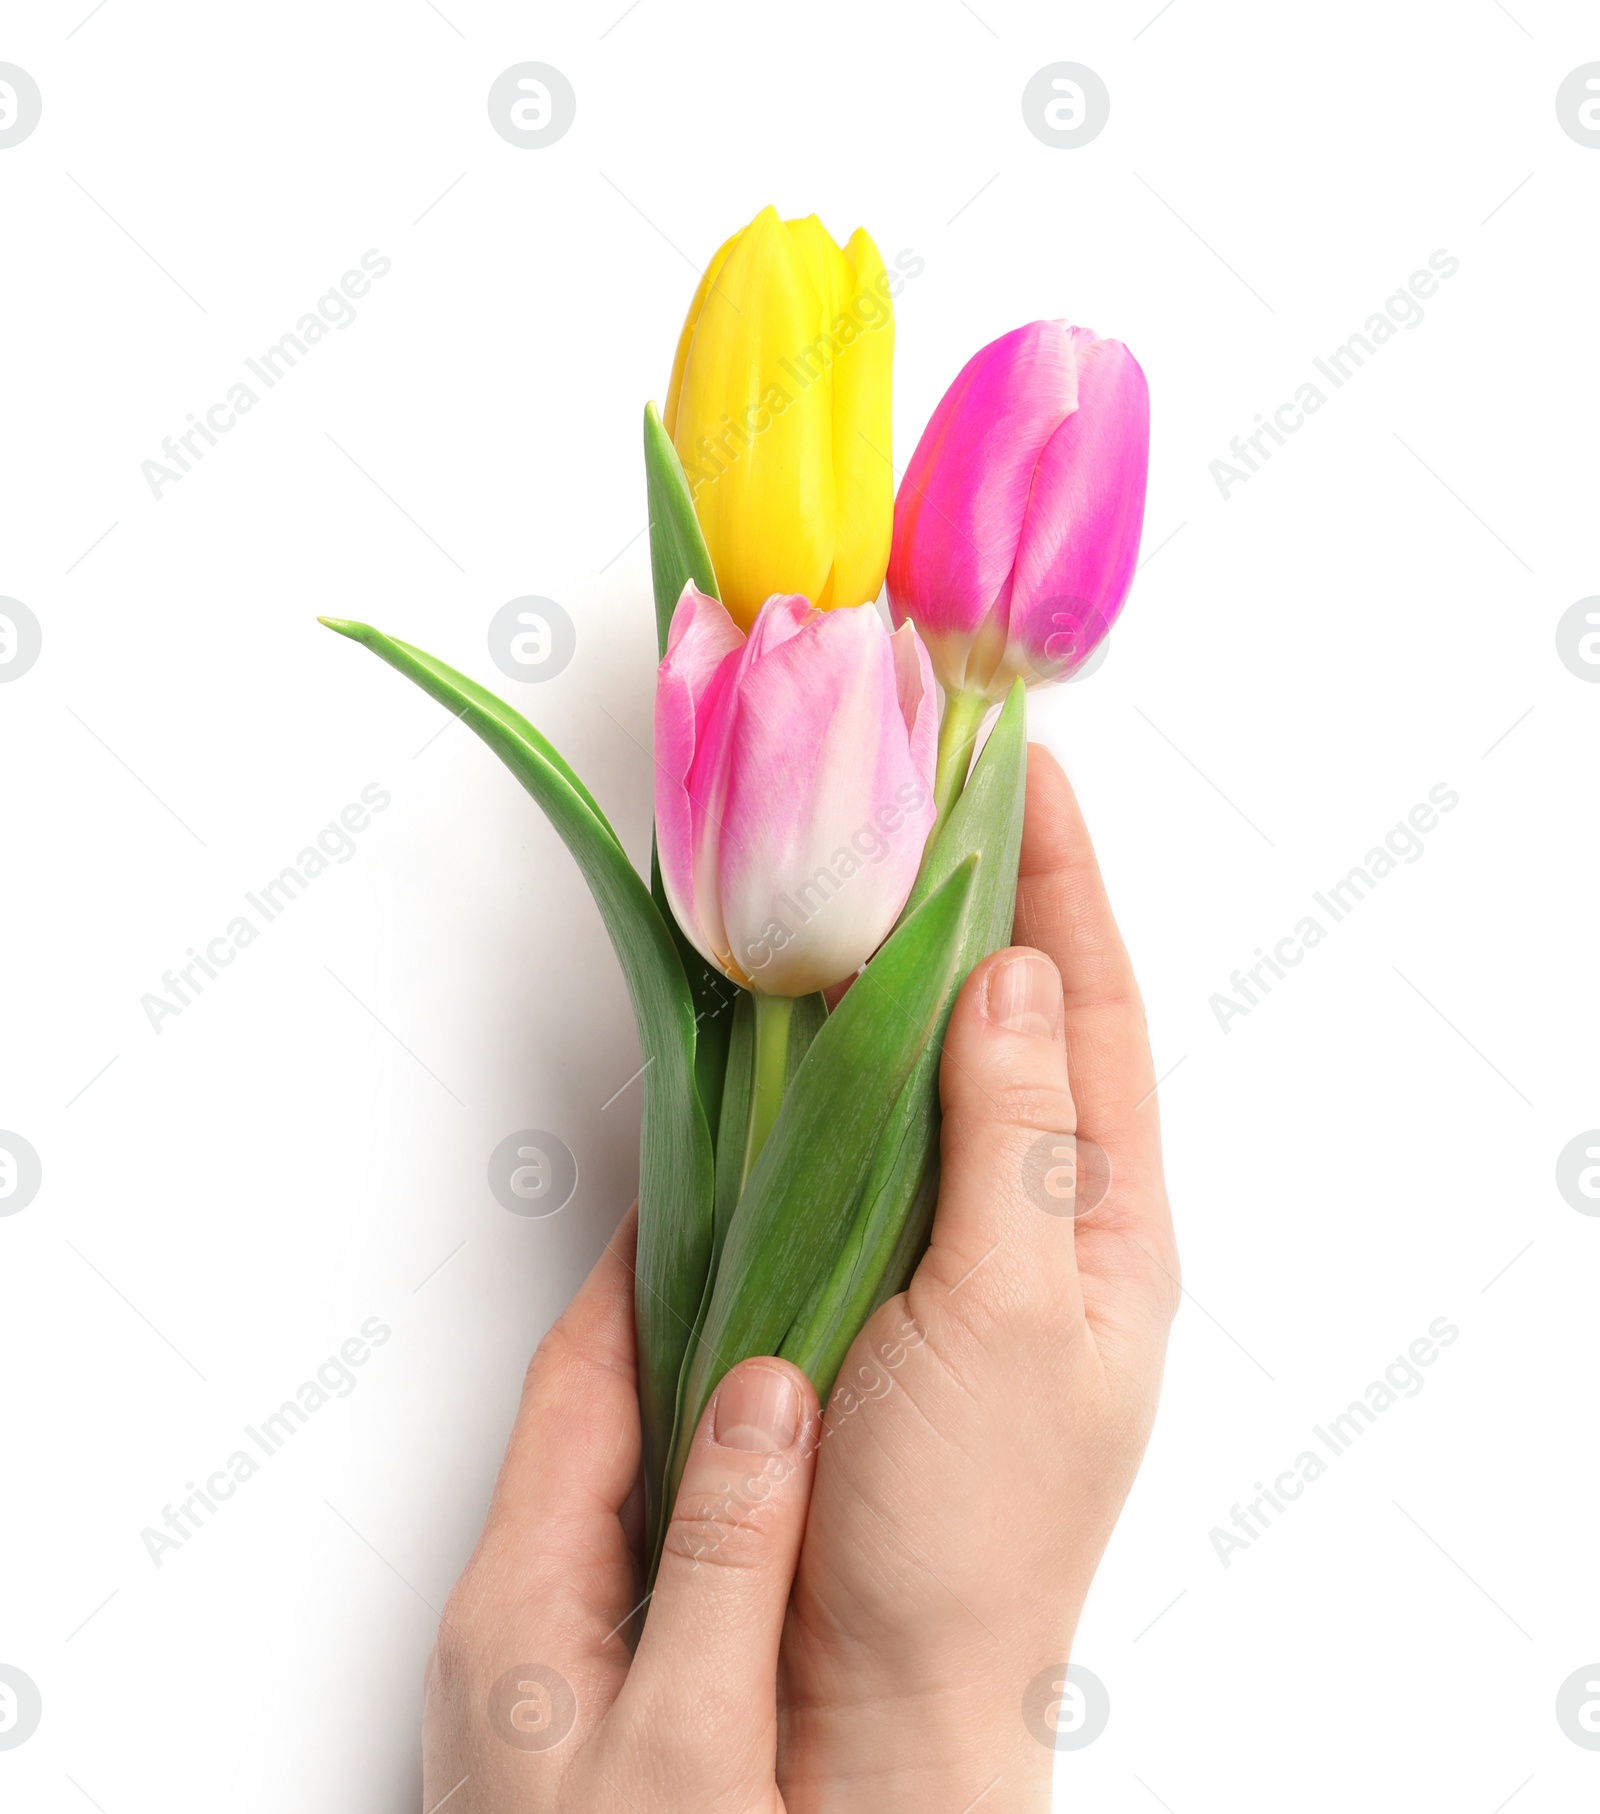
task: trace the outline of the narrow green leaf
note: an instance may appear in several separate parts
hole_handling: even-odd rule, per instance
[[[721,1374],[744,1357],[777,1352],[818,1277],[825,1276],[854,1219],[869,1159],[950,994],[978,864],[974,856],[889,938],[814,1038],[790,1086],[782,1110],[732,1217],[715,1275],[710,1303],[689,1361],[671,1485],[682,1470],[683,1433],[694,1430]]]
[[[714,598],[720,598],[713,568],[682,465],[653,402],[645,406],[644,441],[651,556],[658,636],[658,657],[665,655],[672,616],[687,580],[693,579],[699,590]]]
[[[942,1054],[940,1039],[931,1039],[921,1053],[880,1140],[854,1223],[827,1278],[819,1280],[784,1344],[782,1355],[804,1369],[825,1396],[854,1337],[878,1305],[906,1286],[925,1246],[937,1197],[939,1128],[938,1069]],[[911,915],[966,862],[981,857],[944,1014],[977,962],[1011,941],[1026,778],[1026,714],[1024,689],[1020,680],[1013,688],[962,795],[923,866],[906,910]]]
[[[744,992],[711,966],[685,936],[674,916],[661,879],[658,853],[652,841],[651,895],[671,935],[688,980],[694,1006],[696,1083],[708,1127],[715,1136],[720,1120],[728,1048],[736,999]]]
[[[367,646],[414,681],[439,702],[453,709],[514,768],[497,739],[525,745],[530,754],[561,777],[620,851],[620,842],[602,809],[570,765],[533,725],[485,688],[419,649],[387,636],[366,624],[323,616],[317,620],[335,632]],[[478,723],[466,717],[468,711],[477,713]]]
[[[635,1292],[648,1517],[655,1522],[675,1417],[681,1367],[705,1291],[713,1233],[713,1163],[710,1137],[695,1085],[695,1011],[681,961],[667,924],[592,796],[546,739],[512,708],[435,657],[363,624],[323,619],[327,626],[367,647],[449,709],[494,751],[539,804],[577,862],[605,922],[632,1000],[643,1061],[639,1247]]]

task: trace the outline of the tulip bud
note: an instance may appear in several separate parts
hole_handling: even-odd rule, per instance
[[[918,443],[898,492],[887,586],[896,623],[912,620],[927,642],[937,675],[948,692],[1000,699],[1019,675],[1030,685],[1049,683],[1079,670],[1114,622],[1132,582],[1143,519],[1148,452],[1148,390],[1142,370],[1123,344],[1061,322],[1043,320],[1010,332],[974,354],[942,398]]]
[[[765,602],[747,639],[726,610],[690,583],[679,600],[658,678],[655,730],[657,839],[662,877],[674,915],[694,947],[734,981],[765,996],[796,997],[854,975],[890,931],[911,890],[934,817],[933,789],[937,709],[928,655],[909,624],[890,635],[871,605],[823,613],[798,596],[775,596]]]
[[[700,283],[680,337],[662,420],[683,464],[723,600],[738,626],[748,631],[764,601],[774,593],[801,594],[825,610],[873,602],[882,585],[892,527],[893,471],[890,461],[890,386],[894,331],[889,279],[872,239],[859,228],[841,250],[814,216],[786,223],[769,205],[717,252]]]

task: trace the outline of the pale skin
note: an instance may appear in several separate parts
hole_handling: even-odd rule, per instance
[[[1162,1173],[1152,1062],[1137,988],[1071,788],[1051,756],[1031,748],[1014,945],[973,972],[951,1017],[941,1070],[943,1173],[932,1242],[908,1290],[881,1308],[852,1347],[823,1420],[806,1377],[779,1359],[749,1359],[725,1377],[697,1433],[643,1634],[630,1652],[638,1577],[640,1441],[634,1370],[630,1215],[534,1358],[482,1537],[449,1601],[426,1682],[424,1810],[469,1814],[957,1814],[980,1796],[986,1814],[1044,1814],[1054,1756],[1023,1716],[1030,1683],[1065,1664],[1088,1587],[1136,1473],[1152,1425],[1179,1274]],[[1039,1188],[1041,1137],[1074,1135],[1105,1149],[1112,1185],[1085,1214]]]

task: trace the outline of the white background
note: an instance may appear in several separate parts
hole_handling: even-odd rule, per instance
[[[318,612],[370,618],[505,691],[584,773],[640,862],[648,853],[653,642],[637,418],[662,390],[697,264],[766,201],[927,261],[898,303],[897,458],[972,349],[1028,318],[1060,315],[1128,341],[1150,376],[1153,436],[1145,566],[1100,672],[1031,706],[1082,795],[1148,1001],[1187,1287],[1153,1449],[1091,1597],[1075,1654],[1109,1686],[1110,1728],[1061,1764],[1064,1805],[1102,1810],[1593,1807],[1600,1763],[1556,1725],[1557,1686],[1600,1655],[1593,1458],[1600,1228],[1556,1192],[1557,1152],[1600,1119],[1594,1056],[1595,730],[1600,694],[1557,660],[1556,620],[1596,584],[1596,155],[1559,130],[1556,86],[1600,50],[1595,14],[1576,0],[1348,0],[1338,7],[1117,0],[1065,9],[998,0],[834,9],[645,0],[534,9],[493,0],[255,6],[11,0],[0,47],[43,91],[41,126],[0,158],[4,344],[0,584],[43,623],[42,659],[0,694],[7,952],[0,1119],[42,1154],[42,1191],[0,1227],[5,1490],[0,1658],[40,1684],[42,1726],[0,1761],[0,1800],[29,1814],[186,1808],[392,1814],[418,1806],[417,1693],[435,1614],[474,1537],[527,1356],[632,1197],[637,1124],[634,1032],[612,956],[565,850],[489,753],[397,675],[315,624]],[[158,1571],[139,1536],[370,1316],[394,1332],[338,1399]],[[139,1002],[372,781],[394,798],[331,871],[158,1035]],[[1223,1033],[1208,1000],[1441,781],[1461,804],[1269,998]],[[374,247],[393,271],[197,468],[154,500],[139,468]],[[1208,1535],[1441,1315],[1460,1338],[1276,1526],[1224,1568]],[[1207,468],[1442,247],[1460,271],[1262,470],[1224,501]],[[573,1204],[548,1221],[509,1216],[488,1193],[487,1154],[529,1124],[561,1134],[581,1166]],[[500,677],[484,643],[493,610],[529,591],[561,600],[579,625],[573,665],[542,687]],[[556,64],[577,90],[576,126],[548,150],[513,149],[489,128],[489,83],[525,58]],[[1027,78],[1063,58],[1098,70],[1112,94],[1109,127],[1079,151],[1041,145],[1019,111]]]

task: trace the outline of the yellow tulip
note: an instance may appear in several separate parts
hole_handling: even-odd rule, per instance
[[[684,466],[724,603],[746,631],[767,596],[798,592],[823,609],[872,603],[882,586],[892,534],[893,472],[890,460],[890,400],[894,326],[889,277],[872,239],[859,228],[841,250],[816,217],[786,223],[770,205],[719,249],[699,283],[680,337],[662,420]]]

